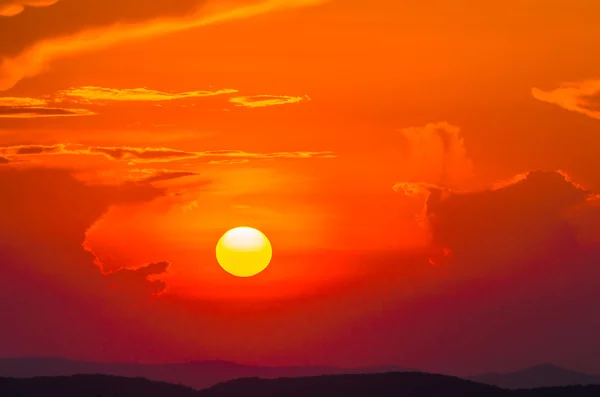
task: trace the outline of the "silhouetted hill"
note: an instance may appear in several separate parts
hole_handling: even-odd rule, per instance
[[[469,397],[600,397],[600,386],[578,386],[525,390],[509,390],[448,376],[412,372],[396,373],[349,375],[327,375],[314,377],[270,379],[248,378],[221,383],[210,388],[198,391],[184,386],[152,381],[140,378],[129,378],[100,375],[77,375],[66,377],[0,378],[0,396],[5,397],[310,397]]]
[[[253,378],[249,379],[240,379],[217,385],[199,392],[199,397],[308,397],[403,397],[433,397],[450,396],[473,397],[497,397],[508,396],[510,392],[495,387],[448,376],[414,372],[402,373],[364,374],[358,375],[337,375],[300,378],[264,379]]]
[[[596,384],[600,385],[600,376],[583,373],[569,370],[553,365],[540,365],[509,373],[492,373],[475,376],[468,379],[478,382],[497,386],[509,389],[522,389],[576,385],[589,385]]]
[[[21,378],[43,376],[68,376],[78,374],[101,374],[128,377],[140,377],[153,380],[185,385],[197,389],[202,389],[226,381],[241,378],[257,377],[264,378],[301,377],[335,374],[351,374],[408,371],[408,369],[397,367],[349,368],[341,368],[322,366],[274,367],[250,366],[224,361],[194,361],[185,363],[159,364],[155,365],[130,363],[98,363],[56,358],[8,358],[0,360],[0,377],[10,377]]]
[[[13,378],[0,378],[0,396],[5,397],[121,397],[127,396],[136,397],[198,397],[198,391],[187,387],[161,382],[154,382],[141,378],[128,378],[100,375],[77,375],[68,377],[42,377],[17,379]]]
[[[589,386],[569,386],[549,388],[543,388],[519,390],[513,390],[509,396],[512,397],[596,397],[600,396],[600,386],[597,385]]]

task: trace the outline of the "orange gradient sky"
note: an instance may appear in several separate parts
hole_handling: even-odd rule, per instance
[[[165,361],[212,358],[271,364],[400,365],[457,373],[509,369],[550,360],[580,369],[600,371],[592,353],[600,354],[600,344],[580,334],[599,327],[586,317],[586,308],[600,302],[592,284],[600,255],[599,198],[600,184],[600,57],[595,44],[600,42],[600,3],[594,0],[509,0],[505,2],[361,0],[124,0],[118,3],[104,0],[0,0],[0,205],[0,257],[7,273],[0,285],[14,326],[0,332],[0,338],[20,341],[0,348],[0,355],[57,355],[98,360]],[[226,229],[249,225],[266,233],[273,246],[273,259],[266,271],[251,279],[238,279],[224,272],[215,261],[214,246]],[[36,330],[20,332],[38,316],[55,341],[45,345]],[[570,318],[551,320],[551,309]],[[59,340],[60,333],[73,338],[71,346]],[[573,345],[552,348],[567,338]],[[534,310],[540,318],[526,318]]]

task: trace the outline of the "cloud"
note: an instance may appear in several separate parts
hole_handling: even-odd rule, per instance
[[[457,192],[444,196],[438,190],[432,190],[427,201],[427,213],[433,237],[433,244],[437,246],[449,247],[462,262],[461,266],[470,268],[473,273],[490,272],[498,265],[501,272],[510,268],[521,266],[523,261],[549,265],[557,259],[552,257],[554,251],[563,248],[568,251],[578,246],[575,229],[567,220],[566,215],[571,209],[585,205],[591,193],[572,181],[561,172],[532,171],[519,178],[512,184],[485,190],[461,193]]]
[[[38,108],[32,107],[26,108],[0,107],[0,118],[27,119],[37,118],[60,117],[91,116],[96,113],[82,109],[71,109],[49,108]]]
[[[206,97],[237,93],[238,91],[234,89],[224,89],[212,91],[197,91],[178,93],[173,93],[147,89],[148,88],[139,88],[121,89],[86,86],[79,88],[73,88],[57,92],[56,97],[60,99],[65,99],[77,102],[94,104],[100,102],[114,102],[118,101],[139,102],[158,102],[193,98]]]
[[[159,171],[153,173],[149,176],[140,179],[141,182],[152,183],[172,180],[190,176],[194,176],[199,175],[194,172],[180,171]]]
[[[109,287],[116,290],[120,290],[124,293],[130,293],[133,291],[141,296],[146,296],[157,295],[164,291],[166,287],[166,283],[161,280],[149,280],[149,277],[166,273],[169,263],[164,261],[149,264],[135,269],[122,269],[108,274]]]
[[[580,221],[594,217],[590,211],[597,195],[585,188],[564,171],[528,171],[503,181],[498,182],[485,189],[451,189],[431,183],[398,183],[393,186],[394,191],[403,193],[406,197],[422,197],[424,205],[416,218],[419,225],[428,231],[431,239],[431,247],[438,252],[433,254],[446,260],[444,250],[456,251],[458,256],[467,255],[476,267],[478,263],[501,263],[503,267],[520,259],[516,257],[507,257],[508,254],[528,256],[535,248],[528,250],[523,247],[541,247],[554,242],[536,240],[563,227],[570,230],[570,237],[563,235],[558,237],[568,239],[575,235],[575,225],[565,227],[566,217],[569,213],[582,224],[586,230],[591,230],[587,222]],[[590,240],[590,232],[579,236],[581,240]],[[477,258],[478,251],[487,257]],[[600,229],[595,227],[596,234],[600,237]]]
[[[224,159],[220,160],[213,160],[208,162],[208,164],[215,165],[226,165],[241,164],[249,162],[251,160],[245,159]]]
[[[0,97],[0,107],[34,107],[45,106],[47,103],[47,101],[42,99],[25,97]]]
[[[423,182],[438,185],[447,188],[461,188],[470,182],[474,175],[473,165],[467,154],[463,139],[460,135],[460,128],[445,122],[431,123],[421,127],[412,127],[399,130],[407,143],[407,169],[409,174],[407,178],[409,182]]]
[[[22,97],[0,97],[0,118],[33,118],[96,115],[94,111],[74,107],[83,105],[94,106],[100,106],[112,104],[133,103],[154,103],[157,107],[162,102],[209,97],[233,95],[239,91],[235,89],[201,90],[184,92],[170,92],[141,88],[111,88],[92,86],[66,89],[40,98]],[[254,97],[235,97],[228,100],[238,106],[249,107],[262,107],[278,105],[289,103],[296,103],[304,98],[297,97],[282,97],[265,95]]]
[[[242,96],[231,98],[230,102],[236,105],[241,107],[256,108],[266,107],[279,105],[290,104],[298,103],[303,100],[311,100],[307,97],[280,96],[266,95],[257,95],[255,96]]]
[[[65,354],[74,356],[78,352],[100,350],[108,345],[120,349],[129,349],[140,341],[140,332],[127,332],[138,326],[140,322],[127,320],[140,315],[140,311],[146,309],[147,296],[162,292],[164,284],[149,279],[165,271],[168,265],[163,261],[129,270],[119,270],[114,273],[102,273],[94,254],[82,246],[86,238],[86,231],[113,206],[151,201],[164,195],[164,191],[146,184],[132,183],[110,186],[86,184],[77,180],[68,171],[45,168],[29,168],[20,170],[0,166],[0,206],[3,210],[0,225],[0,261],[1,267],[0,290],[4,299],[0,299],[0,310],[3,314],[3,325],[0,329],[0,339],[13,341],[8,354],[20,355],[27,351],[33,351],[45,355]]]
[[[322,158],[335,158],[336,154],[330,151],[317,152],[303,151],[289,152],[257,153],[238,150],[214,150],[194,152],[167,148],[108,147],[89,146],[70,144],[58,144],[49,146],[39,145],[24,145],[0,147],[0,154],[14,156],[57,154],[102,155],[111,160],[120,161],[126,161],[133,163],[167,162],[182,160],[210,158],[214,158],[218,160],[211,160],[209,164],[227,164],[244,162],[254,159],[264,160],[275,159],[299,159]]]
[[[0,156],[0,164],[8,164],[10,162],[7,158]]]
[[[90,147],[88,150],[90,154],[102,154],[111,159],[116,160],[164,160],[183,159],[196,157],[196,153],[164,148],[144,148],[122,147]]]
[[[600,80],[587,80],[580,82],[566,83],[555,89],[547,91],[536,88],[532,88],[532,94],[535,99],[548,103],[553,104],[570,111],[582,114],[595,119],[600,119]]]
[[[31,155],[52,153],[56,153],[60,152],[64,149],[64,145],[53,145],[49,146],[39,145],[25,145],[19,146],[14,148],[14,154],[19,155]]]
[[[410,197],[420,196],[423,195],[428,196],[432,190],[449,190],[435,184],[425,183],[398,182],[391,188],[396,192],[402,192],[405,196]]]
[[[146,20],[139,20],[132,22],[115,19],[93,28],[87,28],[84,21],[77,31],[62,36],[40,39],[25,46],[25,48],[13,56],[5,57],[0,65],[0,90],[9,89],[22,79],[40,74],[53,62],[58,59],[80,53],[98,50],[126,42],[141,40],[156,36],[188,30],[219,22],[245,18],[281,9],[321,4],[324,0],[264,0],[256,2],[237,1],[234,5],[225,6],[221,3],[209,1],[202,4],[203,6],[190,13],[186,13],[177,17],[173,16],[164,18],[160,12],[153,16],[146,16]],[[153,7],[146,7],[144,2],[141,7],[133,8],[141,10]],[[163,6],[168,9],[170,3],[166,2]]]
[[[88,110],[58,107],[43,99],[22,97],[0,97],[0,118],[36,118],[59,117],[87,116],[96,114]]]
[[[59,0],[0,0],[0,17],[8,17],[15,16],[23,12],[26,6],[33,7],[44,7],[56,4]]]
[[[199,204],[197,200],[192,200],[194,201],[190,201],[179,206],[180,210],[183,212],[188,213],[186,212],[191,212],[199,208]]]
[[[93,255],[85,251],[81,245],[84,241],[86,230],[106,212],[111,205],[149,201],[163,195],[164,191],[143,183],[128,183],[114,186],[88,185],[77,180],[66,171],[50,169],[30,168],[20,170],[8,168],[0,171],[0,185],[5,193],[0,198],[0,204],[4,210],[3,221],[0,227],[0,257],[6,266],[17,266],[34,267],[36,271],[43,273],[54,272],[55,259],[51,261],[47,258],[64,258],[61,271],[64,272],[64,283],[76,282],[79,277],[94,282],[103,283],[100,271],[95,265]],[[32,251],[31,246],[37,247]]]

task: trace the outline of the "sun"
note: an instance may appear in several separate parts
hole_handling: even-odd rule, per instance
[[[237,227],[228,231],[221,237],[216,246],[216,257],[218,262],[223,269],[234,276],[241,277],[251,277],[263,271],[270,263],[272,256],[272,247],[268,239],[263,233],[256,229],[249,227]]]

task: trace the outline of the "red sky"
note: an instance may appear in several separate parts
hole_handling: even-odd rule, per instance
[[[123,0],[118,3],[101,0],[0,0],[0,308],[4,316],[0,334],[0,356],[53,355],[93,360],[126,360],[156,362],[214,358],[260,364],[398,365],[457,374],[510,370],[546,361],[599,374],[600,324],[594,314],[600,300],[596,286],[600,271],[600,109],[599,2],[592,0],[510,0],[500,3],[430,1],[359,0]],[[248,280],[225,274],[215,261],[216,240],[229,228],[244,225],[256,227],[270,238],[275,256],[266,271]]]

